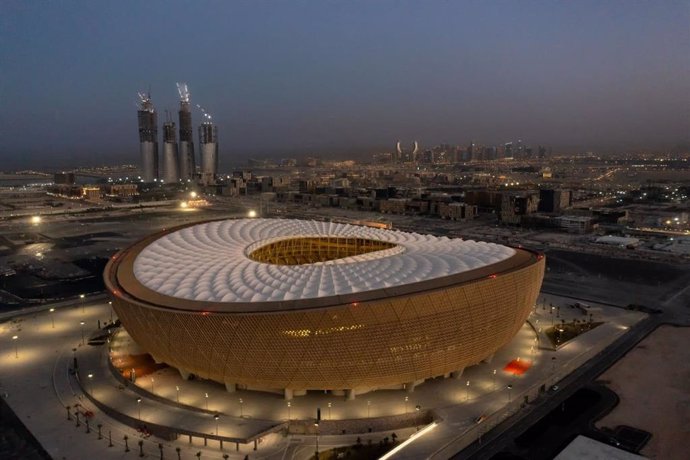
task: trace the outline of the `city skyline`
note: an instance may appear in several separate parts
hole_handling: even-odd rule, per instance
[[[188,82],[194,107],[199,104],[209,111],[223,136],[219,151],[222,165],[254,156],[363,153],[390,149],[395,140],[418,141],[426,148],[444,142],[455,144],[472,140],[489,145],[524,139],[526,143],[549,145],[557,149],[608,149],[667,148],[688,141],[688,113],[690,37],[685,26],[690,10],[687,4],[599,3],[556,4],[520,3],[418,5],[413,3],[284,4],[214,3],[194,10],[183,4],[81,4],[79,9],[16,2],[4,4],[0,30],[0,58],[7,64],[0,90],[6,109],[0,117],[4,142],[0,154],[7,169],[40,164],[53,167],[110,162],[139,162],[134,110],[137,92],[150,89],[158,112],[176,112],[179,104],[175,81]],[[193,119],[201,121],[201,112],[193,110]]]

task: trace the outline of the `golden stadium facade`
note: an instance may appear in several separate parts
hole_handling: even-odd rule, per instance
[[[542,255],[524,249],[486,243],[336,223],[283,219],[231,219],[190,224],[156,233],[113,256],[105,270],[104,279],[113,297],[113,306],[129,335],[156,360],[178,368],[184,377],[190,374],[224,383],[228,389],[242,388],[284,392],[287,397],[310,390],[328,390],[353,394],[381,388],[412,388],[425,379],[456,373],[487,358],[511,340],[524,323],[539,293],[546,263]]]

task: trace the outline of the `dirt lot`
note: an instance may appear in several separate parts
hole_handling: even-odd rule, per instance
[[[648,444],[642,449],[641,454],[650,458],[663,459],[687,459],[687,441],[690,437],[690,342],[690,328],[661,326],[600,377],[620,396],[620,403],[612,412],[597,422],[597,428],[605,427],[614,428],[619,425],[627,425],[642,429],[652,433],[652,437]]]

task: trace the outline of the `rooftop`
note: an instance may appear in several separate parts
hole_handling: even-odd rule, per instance
[[[223,303],[271,302],[345,295],[406,285],[436,279],[469,271],[507,260],[517,253],[514,249],[497,244],[365,227],[339,223],[284,219],[234,219],[208,222],[190,226],[162,235],[141,249],[133,262],[133,274],[137,281],[150,290],[166,296],[197,301]]]

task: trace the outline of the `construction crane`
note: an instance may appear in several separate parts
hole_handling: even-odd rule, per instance
[[[176,84],[180,97],[180,101],[188,103],[190,100],[190,93],[187,84],[183,82],[181,83],[176,83]]]
[[[198,104],[196,105],[202,113],[206,121],[211,121],[212,117],[205,109]]]
[[[154,110],[153,107],[151,100],[150,92],[148,93],[147,93],[137,92],[140,102],[140,110],[145,110],[151,112]]]

